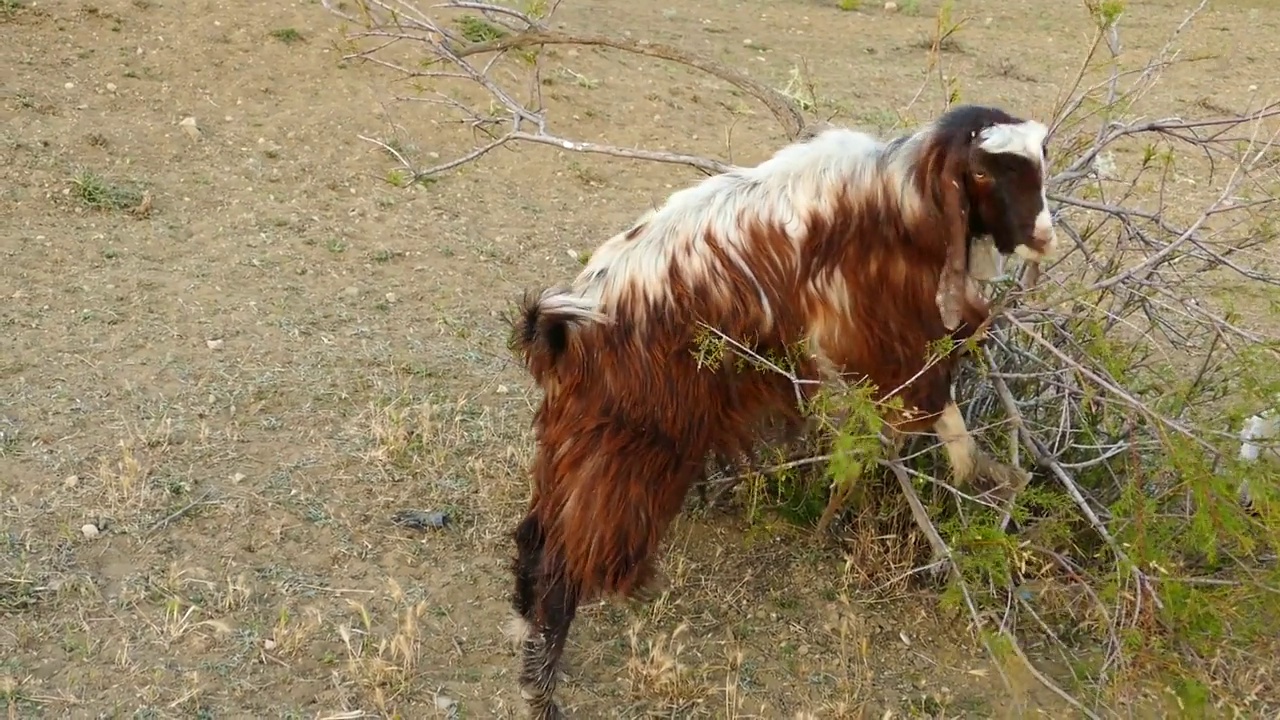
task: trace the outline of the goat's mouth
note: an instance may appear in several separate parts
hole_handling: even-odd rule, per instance
[[[1026,244],[1019,244],[1015,249],[1015,254],[1025,260],[1032,262],[1038,262],[1044,259],[1049,254],[1043,249],[1038,249]]]
[[[1037,217],[1033,229],[1027,242],[1019,243],[1015,248],[1015,254],[1027,261],[1038,262],[1051,257],[1055,254],[1057,243],[1056,233],[1050,213],[1045,208]]]

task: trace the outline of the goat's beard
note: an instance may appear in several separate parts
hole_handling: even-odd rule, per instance
[[[989,282],[997,279],[1004,274],[1004,257],[999,251],[993,239],[987,235],[973,239],[970,244],[968,267],[968,275],[975,280]]]

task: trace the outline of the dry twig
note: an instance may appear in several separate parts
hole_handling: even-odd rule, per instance
[[[556,146],[570,151],[689,166],[713,175],[733,168],[730,162],[683,153],[634,148],[571,139],[552,132],[541,98],[543,61],[540,49],[547,46],[566,45],[601,47],[672,62],[705,72],[738,88],[759,101],[775,116],[789,140],[798,137],[805,130],[806,120],[787,96],[738,70],[701,55],[666,44],[593,34],[571,34],[551,30],[547,24],[558,2],[540,16],[493,3],[452,0],[434,5],[432,10],[480,12],[487,22],[472,34],[485,34],[485,39],[468,40],[445,21],[446,12],[429,13],[403,0],[361,0],[359,16],[340,9],[333,0],[322,0],[327,10],[360,28],[346,36],[353,44],[373,39],[376,45],[346,53],[344,60],[357,59],[385,66],[415,81],[462,81],[480,86],[492,97],[491,110],[482,111],[433,88],[423,100],[460,112],[474,129],[482,132],[486,140],[456,158],[425,168],[415,167],[405,156],[384,142],[361,136],[395,155],[415,180],[444,173],[476,160],[501,146],[521,142]],[[530,72],[531,97],[525,102],[493,76],[498,61],[513,51],[532,52]],[[427,60],[412,67],[383,57],[407,44],[426,54]],[[483,64],[477,58],[489,56]]]

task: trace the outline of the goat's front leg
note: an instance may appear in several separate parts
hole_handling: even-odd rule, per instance
[[[934,425],[934,431],[944,444],[958,488],[970,485],[1003,501],[1007,501],[1030,481],[1030,474],[1023,470],[995,460],[979,449],[973,437],[969,432],[963,417],[952,397],[946,404]]]

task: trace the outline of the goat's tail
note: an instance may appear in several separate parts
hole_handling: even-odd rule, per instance
[[[584,297],[563,289],[549,288],[539,293],[526,292],[517,305],[516,315],[508,320],[511,327],[509,347],[519,355],[526,368],[539,384],[554,369],[560,359],[578,340],[575,333],[587,324],[608,322],[608,318],[597,309],[597,302],[589,297]]]

